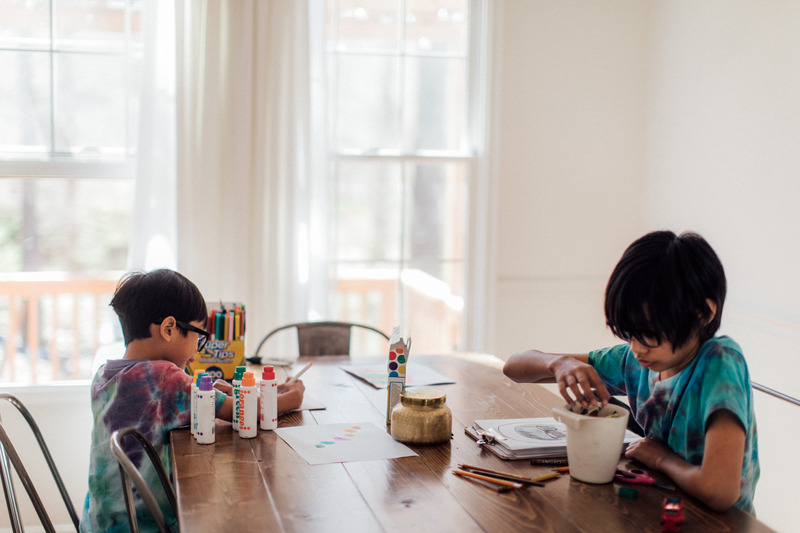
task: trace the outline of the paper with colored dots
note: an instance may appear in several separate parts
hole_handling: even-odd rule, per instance
[[[369,422],[343,423],[278,428],[275,432],[305,460],[312,465],[343,462],[365,461],[415,456],[415,452],[405,445],[394,440],[387,432],[385,428],[381,429]]]

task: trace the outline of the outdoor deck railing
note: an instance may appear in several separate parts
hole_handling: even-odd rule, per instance
[[[108,306],[122,272],[109,272],[93,275],[45,272],[0,274],[0,382],[37,383],[61,380],[91,379],[94,360],[99,348],[121,342],[117,317]],[[455,349],[458,342],[461,312],[443,297],[420,289],[412,280],[382,279],[340,279],[337,286],[340,302],[337,318],[359,322],[366,321],[388,333],[398,324],[418,340],[414,345],[431,352],[445,352]],[[399,287],[404,291],[407,307],[412,310],[406,324],[399,324],[396,296]]]
[[[107,273],[89,277],[72,275],[67,273],[33,273],[0,274],[0,381],[37,382],[64,379],[88,379],[93,355],[98,349],[103,334],[109,334],[114,320],[113,312],[107,307],[121,273]]]

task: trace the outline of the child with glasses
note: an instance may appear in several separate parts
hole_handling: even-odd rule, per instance
[[[127,531],[129,526],[118,467],[110,451],[110,436],[114,431],[127,427],[138,428],[155,447],[167,472],[171,477],[171,463],[169,445],[169,430],[190,424],[191,378],[184,370],[206,343],[209,335],[204,329],[207,315],[205,300],[197,287],[184,276],[171,270],[163,269],[149,272],[131,272],[120,281],[110,304],[119,318],[126,348],[123,359],[110,360],[99,368],[91,384],[91,403],[94,419],[90,457],[89,486],[80,527],[83,532]],[[300,407],[304,394],[304,386],[301,380],[290,382],[278,386],[278,412],[285,412]],[[216,384],[216,418],[231,421],[233,412],[232,386],[219,380]],[[134,492],[140,531],[158,531],[155,522],[138,494]],[[150,486],[161,486],[157,476],[140,452],[137,457],[130,457]],[[156,490],[155,494],[172,529],[177,530],[177,520],[162,491]]]
[[[734,505],[752,513],[754,492],[759,473],[756,424],[749,373],[740,346],[727,336],[717,336],[726,292],[726,280],[722,264],[710,245],[698,234],[657,231],[641,237],[627,248],[611,275],[606,288],[605,313],[609,328],[624,344],[580,354],[552,354],[530,349],[510,356],[503,372],[517,383],[556,382],[563,398],[571,405],[578,403],[583,407],[608,403],[612,395],[626,395],[634,420],[644,429],[645,438],[628,446],[625,456],[668,475],[679,487],[721,512]]]

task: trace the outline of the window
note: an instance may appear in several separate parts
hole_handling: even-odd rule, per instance
[[[116,320],[106,306],[120,271],[126,266],[133,192],[133,172],[136,148],[138,82],[142,61],[139,1],[0,0],[0,124],[0,260],[0,381],[20,381],[91,377],[90,365],[98,344],[114,339]]]
[[[331,306],[341,318],[376,325],[388,332],[397,324],[414,339],[414,347],[427,352],[457,349],[462,346],[469,225],[468,208],[475,164],[471,126],[471,70],[476,62],[471,56],[471,36],[478,22],[468,0],[327,0],[326,5],[326,63],[328,171],[326,193],[329,201],[327,230],[330,256]]]

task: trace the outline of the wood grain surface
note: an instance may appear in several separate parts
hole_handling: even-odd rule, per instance
[[[464,353],[438,356],[417,355],[417,361],[453,379],[456,384],[435,386],[447,395],[447,403],[453,414],[453,436],[449,443],[431,446],[411,446],[418,457],[329,464],[311,466],[272,431],[260,431],[255,439],[241,439],[228,422],[217,421],[215,445],[197,445],[187,428],[173,431],[171,439],[174,481],[178,500],[181,530],[188,533],[269,531],[282,532],[378,532],[382,531],[437,532],[660,532],[661,502],[666,495],[684,498],[683,532],[767,532],[772,530],[752,516],[737,509],[717,513],[678,490],[671,491],[649,486],[636,486],[637,498],[618,497],[613,484],[593,485],[570,479],[568,473],[539,487],[528,486],[500,494],[451,472],[462,463],[533,477],[550,473],[550,466],[532,466],[529,461],[505,461],[482,449],[463,430],[476,419],[552,416],[552,408],[563,401],[541,385],[517,384],[502,375],[500,359],[483,354]],[[314,367],[303,376],[306,392],[326,404],[325,410],[291,412],[279,418],[280,427],[314,424],[369,422],[385,428],[385,393],[343,371],[340,366],[349,362],[343,357],[314,357]],[[622,467],[635,466],[622,458]]]

